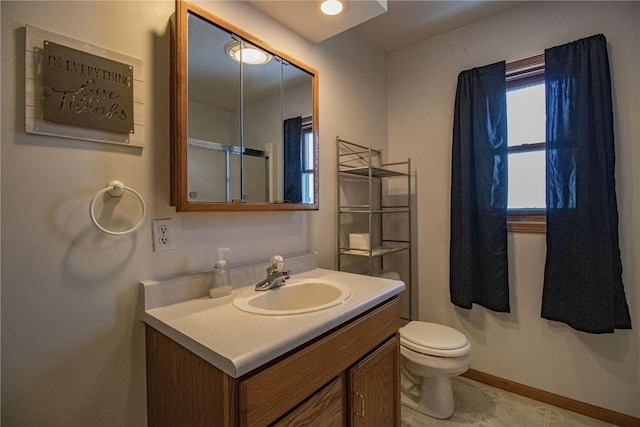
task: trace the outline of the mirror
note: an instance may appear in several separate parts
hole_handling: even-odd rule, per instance
[[[172,26],[172,109],[171,202],[178,211],[303,210],[318,210],[318,76],[317,71],[274,49],[242,30],[218,18],[196,5],[178,0]]]

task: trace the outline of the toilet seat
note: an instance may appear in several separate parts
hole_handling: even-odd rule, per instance
[[[421,354],[440,357],[461,357],[470,353],[471,345],[465,335],[458,331],[447,326],[428,322],[412,321],[400,329],[401,346]]]

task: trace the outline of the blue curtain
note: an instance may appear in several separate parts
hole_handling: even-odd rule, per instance
[[[291,203],[302,203],[302,117],[295,117],[284,121],[284,200]]]
[[[542,318],[563,322],[578,330],[591,333],[612,333],[616,328],[627,329],[632,327],[624,292],[618,234],[618,217],[614,173],[615,156],[611,89],[606,40],[602,34],[546,50],[545,56],[547,127],[547,175],[546,192],[547,214],[547,249],[542,307]]]
[[[453,304],[469,310],[474,302],[497,312],[510,312],[509,297],[506,214],[507,206],[507,139],[505,61],[459,73],[455,104],[452,158],[450,260],[450,297]]]

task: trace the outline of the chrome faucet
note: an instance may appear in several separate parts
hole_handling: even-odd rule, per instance
[[[284,261],[281,255],[275,255],[270,259],[271,265],[267,269],[267,277],[255,286],[255,291],[263,291],[283,286],[286,279],[290,278],[291,272],[290,270],[283,270]]]

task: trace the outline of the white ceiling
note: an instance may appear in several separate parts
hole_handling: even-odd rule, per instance
[[[250,5],[314,43],[318,43],[352,27],[365,38],[385,52],[389,53],[441,34],[520,5],[524,1],[497,1],[479,0],[469,1],[447,0],[416,0],[412,1],[392,0],[349,0],[347,9],[340,18],[323,16],[319,11],[319,2],[315,0],[296,1],[292,0],[277,1],[271,0],[248,0]],[[385,2],[388,11],[382,10]]]
[[[409,1],[389,0],[388,5],[388,12],[383,15],[374,18],[358,26],[356,30],[364,37],[387,53],[392,52],[444,33],[520,5],[523,1]]]
[[[318,43],[383,13],[387,11],[387,0],[348,0],[345,8],[341,14],[334,16],[326,16],[320,10],[321,1],[317,0],[247,0],[248,4],[302,36],[313,43]]]

